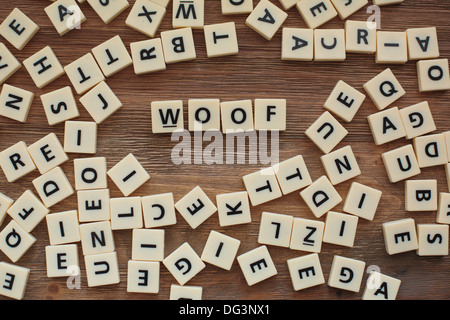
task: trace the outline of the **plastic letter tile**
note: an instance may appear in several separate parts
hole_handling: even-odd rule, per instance
[[[344,61],[346,58],[345,35],[345,29],[314,29],[314,61]]]
[[[85,16],[78,5],[75,0],[58,0],[53,3],[44,9],[48,17],[58,33],[62,36],[72,30],[81,28],[81,24],[87,20]]]
[[[359,183],[357,182],[353,182],[346,197],[343,207],[344,212],[352,214],[361,218],[371,221],[373,220],[379,204],[382,195],[382,191],[376,189]]]
[[[45,247],[45,251],[47,274],[47,278],[62,277],[67,277],[71,275],[70,268],[75,266],[79,268],[79,261],[77,245],[75,244],[65,244],[63,245],[51,245]]]
[[[170,133],[179,130],[184,129],[183,100],[174,100],[172,101],[151,101],[151,111],[152,133]]]
[[[181,62],[188,61],[196,59],[196,50],[194,42],[193,32],[191,27],[181,28],[172,30],[162,31],[160,35],[161,37],[166,64],[176,63]]]
[[[81,240],[79,228],[78,216],[77,209],[68,211],[53,213],[46,215],[46,221],[50,245],[58,245],[71,243],[78,242]]]
[[[361,9],[366,5],[368,4],[368,0],[350,0],[352,1],[344,0],[330,0],[337,11],[339,16],[342,20],[346,19],[357,11]]]
[[[175,207],[177,210],[194,230],[196,228],[205,221],[213,214],[218,210],[215,205],[201,188],[200,186],[197,186],[175,203]]]
[[[105,77],[110,77],[119,72],[132,65],[132,58],[127,49],[120,36],[117,35],[95,47],[91,50],[94,56]]]
[[[316,218],[319,218],[326,213],[332,209],[342,201],[342,198],[326,176],[322,176],[316,180],[309,186],[300,192],[300,196],[301,196]]]
[[[282,30],[282,49],[281,58],[282,60],[303,61],[312,61],[314,57],[314,33],[313,29],[305,28],[296,28],[284,27]]]
[[[78,214],[80,222],[86,222],[103,221],[110,220],[111,216],[110,211],[110,193],[109,189],[98,189],[94,190],[83,190],[77,191]]]
[[[89,91],[80,98],[80,102],[85,108],[97,124],[101,124],[113,114],[119,110],[122,106],[122,102],[118,98],[107,84],[106,82],[102,81]]]
[[[373,0],[373,4],[379,6],[384,6],[398,4],[403,2],[405,0]]]
[[[31,157],[28,152],[26,143],[22,141],[17,143],[0,152],[0,165],[5,175],[8,182],[13,182],[28,174],[36,169],[36,167]]]
[[[286,99],[254,99],[254,106],[255,110],[254,115],[254,120],[255,130],[271,130],[286,131],[286,110],[287,108],[286,103]]]
[[[408,52],[406,32],[377,31],[377,42],[376,63],[383,64],[405,64],[408,60]]]
[[[5,44],[1,43],[0,44],[0,85],[2,84],[6,81],[22,67],[22,65],[18,60],[10,51]]]
[[[64,67],[64,69],[76,92],[81,95],[88,91],[101,82],[105,80],[105,78],[92,53],[87,53],[81,57]]]
[[[49,209],[43,205],[43,203],[34,195],[32,191],[26,190],[14,203],[8,210],[8,214],[27,232],[29,233],[34,230],[37,225],[44,219],[49,212]]]
[[[358,260],[335,255],[333,258],[328,281],[328,285],[332,287],[353,292],[359,292],[365,271],[366,262]]]
[[[388,68],[364,84],[363,87],[374,103],[378,110],[383,110],[401,97],[407,93],[405,91],[391,70]]]
[[[110,201],[111,226],[112,230],[116,230],[133,229],[142,228],[143,226],[141,199],[140,197],[123,197],[121,198],[111,198]]]
[[[54,52],[50,46],[47,46],[42,49],[23,61],[23,64],[37,87],[41,89],[64,74],[64,70],[57,57]]]
[[[167,7],[170,2],[170,0],[150,0],[153,2],[165,8],[167,8]]]
[[[433,134],[416,137],[413,139],[413,143],[419,165],[420,168],[430,167],[435,166],[444,165],[448,163],[445,137],[443,133],[438,134]]]
[[[361,173],[358,163],[354,154],[352,150],[351,146],[346,146],[323,156],[320,158],[329,179],[332,184],[335,185],[356,177],[360,175]]]
[[[166,13],[166,8],[159,5],[152,1],[146,0],[137,0],[134,4],[125,22],[127,26],[139,32],[152,38],[154,37]]]
[[[312,181],[304,160],[303,156],[298,155],[283,161],[273,166],[274,171],[275,173],[282,192],[285,195],[304,188],[310,185]]]
[[[428,102],[424,101],[399,110],[405,130],[406,134],[406,139],[410,139],[435,131],[436,127]]]
[[[337,82],[337,83],[329,96],[324,104],[324,108],[340,118],[347,122],[351,122],[360,108],[366,97],[365,95],[343,81],[341,80]]]
[[[35,23],[28,17],[18,8],[14,8],[10,14],[4,19],[0,26],[0,35],[4,37],[9,43],[13,45],[16,49],[21,50],[25,47],[38,31],[40,27]]]
[[[188,99],[188,111],[189,131],[201,131],[216,130],[220,130],[221,126],[220,117],[220,99]]]
[[[412,218],[407,218],[399,220],[382,223],[382,228],[384,237],[386,252],[390,255],[397,254],[418,249],[418,243],[415,222]]]
[[[359,218],[356,216],[348,214],[331,211],[329,211],[326,218],[323,238],[323,242],[343,246],[349,247],[353,247],[357,229]]]
[[[6,195],[0,192],[0,226],[1,226],[6,216],[8,210],[14,202],[15,201]]]
[[[274,264],[271,256],[266,246],[263,245],[237,256],[237,260],[239,265],[248,285],[248,286],[252,286],[267,279],[276,275],[277,274],[277,270]]]
[[[74,165],[75,187],[76,190],[97,189],[103,189],[107,188],[107,163],[105,157],[93,157],[91,158],[78,158],[73,160]]]
[[[136,75],[140,75],[164,70],[166,69],[166,65],[163,52],[162,43],[160,38],[151,39],[135,42],[130,43],[131,54],[133,63],[133,67]]]
[[[159,293],[160,271],[160,263],[156,261],[138,261],[128,260],[127,279],[127,292],[148,293]]]
[[[405,211],[436,211],[438,207],[438,199],[437,184],[437,180],[433,180],[407,180],[405,183]]]
[[[246,189],[248,193],[252,206],[256,206],[269,201],[282,197],[282,193],[277,180],[274,169],[272,167],[268,167],[253,173],[248,174],[242,177]]]
[[[434,59],[439,57],[440,53],[436,27],[427,27],[423,28],[411,28],[406,30],[408,43],[408,56],[409,60]]]
[[[435,59],[431,60],[421,60],[417,62],[417,73],[419,89],[420,92],[422,92],[448,90],[450,89],[450,83],[449,64],[448,59]]]
[[[313,29],[317,28],[336,17],[338,14],[330,0],[301,0],[295,5],[309,28]]]
[[[250,204],[248,194],[246,191],[239,191],[237,192],[228,193],[220,194],[216,195],[216,200],[218,212],[219,222],[220,226],[227,226],[250,223],[252,219],[251,215]]]
[[[2,230],[0,233],[0,250],[14,263],[21,259],[21,258],[37,240],[32,234],[26,232],[15,220],[11,220]]]
[[[449,162],[446,166],[445,164],[445,168],[447,179],[448,189],[450,193],[450,164]]]
[[[449,163],[450,161],[450,131],[448,131],[444,133],[445,140],[447,152],[447,156]]]
[[[94,154],[96,153],[97,147],[97,123],[92,121],[66,121],[65,124],[64,147],[64,151],[67,153]]]
[[[224,22],[226,23],[221,23],[206,25],[203,27],[204,32],[207,54],[208,58],[235,55],[239,53],[238,41],[236,31],[235,22]]]
[[[418,224],[417,227],[418,243],[418,247],[417,254],[420,256],[447,256],[449,253],[449,225],[431,224]]]
[[[99,16],[104,23],[107,24],[113,20],[130,6],[128,0],[102,1],[104,0],[86,0],[89,4]]]
[[[316,286],[326,283],[324,278],[320,261],[318,253],[312,253],[300,257],[292,258],[287,260],[287,264],[292,283],[293,289],[297,291]]]
[[[234,261],[240,245],[240,240],[231,237],[213,230],[211,230],[201,255],[201,259],[205,262],[209,263],[218,267],[226,270],[230,270]]]
[[[28,268],[16,265],[5,262],[0,262],[0,282],[5,284],[0,287],[0,295],[12,298],[12,299],[21,300],[24,298],[26,289],[28,282],[30,271],[30,269]]]
[[[141,198],[143,217],[145,228],[153,228],[167,226],[176,224],[177,220],[175,210],[173,193],[169,192],[171,193],[167,193],[145,196]]]
[[[123,194],[124,196],[128,196],[150,179],[150,176],[146,170],[134,155],[130,153],[110,169],[107,172],[108,175],[113,181]]]
[[[87,281],[89,287],[94,287],[107,285],[116,284],[120,282],[120,276],[118,264],[118,258],[116,252],[109,252],[100,254],[88,255],[84,257]]]
[[[42,95],[40,97],[47,119],[49,125],[55,125],[75,118],[79,116],[79,112],[76,101],[74,97],[72,89],[69,85],[65,87],[49,92]]]
[[[279,0],[279,1],[282,6],[284,10],[288,10],[295,6],[300,0]]]
[[[225,15],[246,14],[248,14],[252,12],[253,8],[253,1],[255,0],[244,0],[236,2],[235,0],[221,0],[221,4],[222,14]]]
[[[0,96],[0,115],[13,120],[23,123],[27,121],[28,116],[34,97],[34,93],[30,91],[6,84],[4,84],[1,91]]]
[[[269,41],[273,38],[276,33],[287,18],[288,14],[269,1],[267,0],[261,0],[253,10],[247,18],[245,22],[249,27]]]
[[[446,224],[450,224],[450,193],[442,192],[439,195],[439,199],[438,210],[436,218],[436,222],[439,223]],[[448,164],[447,167],[450,167],[450,164]],[[450,192],[450,187],[449,190]]]
[[[289,248],[294,250],[298,250],[307,252],[311,252],[320,253],[322,246],[325,223],[322,221],[300,218],[294,218],[293,223],[290,245]]]
[[[135,228],[132,232],[132,260],[147,261],[161,261],[165,258],[164,252],[164,248],[165,230],[161,229],[145,229]]]
[[[203,28],[204,24],[205,6],[205,0],[172,0],[173,5],[172,14],[172,28],[182,28],[186,27],[197,28]]]
[[[410,144],[382,153],[382,159],[388,175],[390,182],[393,183],[410,178],[417,175],[421,173],[421,170],[417,161],[413,146]]]
[[[60,141],[55,133],[50,133],[32,144],[28,147],[28,151],[40,173],[43,174],[69,160],[69,158],[65,152],[62,145]]]
[[[239,100],[237,101],[233,101],[221,102],[220,107],[221,111],[222,127],[222,132],[227,133],[247,131],[254,130],[254,124],[252,102],[251,100]]]
[[[94,222],[84,223],[80,224],[80,229],[81,243],[83,255],[89,255],[113,252],[115,248],[114,240],[110,221],[102,221],[98,222]]]
[[[200,286],[189,286],[171,285],[170,289],[170,293],[169,300],[202,300],[202,296],[203,288]]]
[[[258,243],[262,244],[269,245],[284,247],[289,247],[292,228],[293,220],[293,216],[284,214],[272,213],[266,212],[262,212],[261,216],[261,220],[259,230],[258,239]]]
[[[377,49],[377,35],[376,22],[364,21],[358,21],[348,20],[345,22],[346,38],[346,51],[350,53],[374,54]]]
[[[402,282],[398,279],[373,271],[370,274],[367,280],[366,286],[361,300],[395,300],[397,296],[401,283]]]
[[[59,167],[55,167],[34,180],[32,182],[36,190],[43,202],[46,207],[49,208],[65,199],[74,193],[74,190],[69,181],[63,170]]]
[[[163,261],[163,263],[168,270],[177,281],[180,285],[184,285],[202,270],[206,267],[205,263],[201,259],[188,242],[185,242],[176,249],[166,257]]]
[[[327,154],[343,140],[347,136],[348,132],[342,124],[330,113],[330,112],[326,111],[311,124],[305,132],[306,136],[324,153]]]
[[[400,113],[398,107],[392,107],[372,114],[367,117],[368,122],[376,145],[381,145],[405,137],[406,133]]]

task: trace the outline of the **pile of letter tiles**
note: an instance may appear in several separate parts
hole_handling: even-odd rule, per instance
[[[450,190],[450,131],[438,133],[427,100],[399,110],[391,104],[407,93],[389,67],[362,85],[364,94],[343,81],[338,81],[323,106],[323,112],[304,133],[323,153],[320,159],[327,174],[312,182],[303,157],[299,155],[242,177],[244,191],[217,195],[214,202],[198,185],[178,201],[169,193],[136,197],[132,193],[151,179],[136,155],[130,153],[108,170],[105,156],[97,155],[97,128],[123,106],[106,82],[108,78],[131,65],[136,75],[164,71],[170,64],[197,59],[192,29],[200,29],[204,34],[208,58],[239,54],[235,22],[204,25],[204,15],[207,5],[205,0],[173,0],[172,29],[155,34],[165,16],[170,0],[136,0],[132,6],[127,0],[58,0],[42,6],[60,37],[69,37],[86,19],[81,8],[87,2],[106,25],[129,8],[125,25],[148,36],[148,40],[130,43],[129,51],[118,34],[63,67],[49,44],[20,63],[4,43],[0,43],[0,115],[25,124],[35,93],[8,84],[6,80],[23,66],[39,89],[65,74],[73,84],[40,96],[49,127],[62,122],[65,126],[64,142],[53,133],[40,137],[30,146],[21,141],[0,152],[0,165],[7,182],[14,182],[37,169],[41,175],[32,181],[32,187],[15,200],[0,192],[0,224],[8,214],[12,219],[0,229],[0,250],[11,260],[0,262],[0,294],[15,299],[24,299],[30,270],[20,264],[20,259],[37,240],[31,233],[42,220],[47,224],[49,241],[45,253],[47,277],[67,277],[75,272],[71,267],[80,265],[77,245],[81,246],[89,288],[120,282],[113,230],[132,229],[132,256],[128,263],[127,292],[158,293],[161,262],[178,283],[171,286],[170,299],[202,299],[202,287],[184,285],[209,263],[228,271],[236,259],[249,287],[276,275],[277,270],[266,246],[277,246],[303,251],[309,254],[286,261],[294,291],[325,283],[319,258],[322,242],[352,247],[359,219],[373,220],[383,191],[353,181],[344,200],[334,187],[361,174],[356,158],[350,145],[334,150],[349,132],[337,119],[350,123],[368,94],[377,110],[367,118],[376,146],[404,137],[411,142],[381,155],[389,180],[393,183],[405,180],[405,211],[436,211],[436,224],[416,224],[412,218],[384,222],[382,228],[386,250],[389,255],[415,250],[419,256],[448,256],[450,213],[450,191],[437,194],[437,180],[411,180],[425,167],[444,166]],[[222,15],[248,14],[245,24],[269,42],[277,32],[282,32],[281,59],[295,61],[344,61],[347,53],[373,54],[377,64],[402,64],[415,60],[419,92],[450,90],[449,61],[440,57],[436,27],[408,29],[400,32],[377,30],[376,22],[345,20],[368,4],[368,0],[279,0],[279,5],[267,0],[221,0]],[[237,256],[240,240],[212,230],[200,256],[187,242],[166,256],[164,250],[164,227],[175,224],[177,211],[193,230],[217,212],[221,227],[251,222],[250,208],[297,191],[317,219],[326,214],[325,222],[269,212],[262,212],[258,238],[259,247]],[[286,130],[286,99],[252,99],[222,102],[218,99],[192,99],[188,101],[188,131],[218,130],[224,133],[240,130]],[[17,50],[22,50],[40,29],[24,12],[27,8],[15,8],[7,17],[1,17],[0,36]],[[332,287],[359,293],[366,262],[335,255],[327,284]],[[168,133],[184,129],[183,100],[151,102],[152,134]],[[396,299],[401,280],[373,271],[367,281],[378,280],[378,286],[366,286],[361,299]],[[282,28],[288,10],[295,6],[309,28]],[[69,159],[70,153],[85,154],[90,157],[74,159],[74,187],[60,166]],[[75,193],[79,202],[72,210],[50,213],[51,207]],[[338,16],[345,21],[345,29],[319,29],[321,25]],[[79,101],[93,121],[76,121],[79,113],[73,90],[80,96]],[[124,196],[111,199],[108,187],[109,178]],[[400,3],[404,0],[373,0],[373,5],[382,6]],[[343,213],[332,209],[343,201]]]

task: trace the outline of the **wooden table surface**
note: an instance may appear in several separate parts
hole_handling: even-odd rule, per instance
[[[164,71],[137,77],[131,66],[106,80],[123,103],[123,107],[99,127],[97,156],[106,156],[108,169],[129,153],[133,153],[151,175],[151,180],[132,194],[139,196],[168,192],[174,192],[175,202],[197,185],[201,186],[215,203],[215,194],[245,190],[241,177],[266,166],[262,164],[206,165],[174,165],[171,160],[171,150],[178,143],[167,134],[151,134],[150,101],[198,98],[218,98],[224,101],[261,98],[287,98],[287,130],[280,134],[279,159],[284,160],[299,154],[303,155],[313,180],[325,173],[320,161],[321,151],[305,136],[305,130],[324,110],[322,106],[337,81],[342,79],[364,93],[362,85],[387,67],[391,68],[408,93],[394,104],[400,108],[427,100],[430,105],[439,133],[449,130],[450,92],[419,93],[414,61],[403,65],[376,65],[373,55],[349,54],[345,62],[281,62],[281,29],[270,42],[264,39],[244,24],[247,15],[222,16],[219,0],[206,0],[205,24],[232,21],[236,23],[240,52],[235,56],[207,59],[202,30],[193,30],[198,59],[171,65]],[[338,147],[351,144],[362,172],[360,176],[337,186],[338,191],[344,198],[352,181],[356,181],[384,191],[374,221],[359,219],[354,248],[324,243],[319,255],[326,282],[334,254],[365,261],[367,266],[377,266],[381,272],[402,281],[397,299],[450,299],[450,257],[419,257],[414,251],[390,256],[386,253],[381,225],[385,222],[411,217],[418,223],[435,223],[436,212],[409,213],[404,210],[404,182],[390,184],[380,154],[410,142],[402,139],[380,146],[375,146],[366,118],[377,109],[368,97],[353,121],[344,125],[350,133]],[[93,288],[88,288],[80,244],[81,290],[71,290],[66,287],[66,278],[47,278],[44,250],[49,243],[45,220],[31,232],[38,240],[16,264],[32,269],[24,299],[169,299],[170,285],[178,283],[161,263],[160,294],[126,293],[127,262],[131,257],[131,230],[113,231],[118,255],[121,280],[119,284]],[[229,272],[209,264],[186,285],[203,286],[203,299],[286,299],[329,299],[356,300],[361,299],[368,273],[364,277],[360,292],[356,293],[336,289],[324,284],[297,292],[293,290],[285,260],[308,253],[274,246],[267,246],[279,274],[249,288],[236,260]],[[63,65],[67,65],[99,44],[119,34],[129,49],[129,43],[147,38],[124,24],[130,8],[106,26],[87,3],[80,5],[87,18],[80,30],[74,30],[62,37],[58,35],[44,11],[49,1],[15,0],[1,2],[0,20],[4,19],[14,7],[19,7],[42,28],[21,52],[6,44],[21,62],[45,46],[50,45]],[[257,241],[261,212],[266,211],[315,219],[297,192],[252,208],[252,223],[238,226],[220,227],[216,213],[194,231],[177,212],[177,225],[166,227],[165,255],[187,241],[200,256],[211,229],[242,240],[238,255],[260,246]],[[408,27],[437,26],[441,57],[450,58],[450,2],[437,0],[407,0],[402,4],[381,8],[381,30],[404,31]],[[39,97],[40,95],[71,84],[65,75],[42,89],[37,89],[23,67],[6,82],[36,93],[27,122],[22,124],[6,118],[0,117],[0,151],[21,140],[29,144],[53,131],[63,141],[64,124],[49,127]],[[36,170],[14,183],[7,183],[2,172],[0,176],[0,191],[16,200],[26,189],[34,190],[31,181],[39,175]],[[417,178],[438,179],[438,191],[448,192],[443,166],[423,169]],[[292,8],[283,27],[307,27],[296,9]],[[76,194],[51,208],[52,212],[76,209]],[[71,159],[61,166],[73,184],[73,159],[87,155],[68,154]],[[158,32],[171,29],[171,5]],[[321,28],[343,28],[345,22],[336,17]],[[351,16],[351,20],[366,20],[369,15],[364,8]],[[122,196],[113,182],[108,180],[112,198]],[[92,120],[79,102],[80,117],[76,120]],[[0,261],[11,261],[1,251]],[[342,203],[333,210],[342,211]],[[3,228],[10,219],[9,215],[3,223]]]

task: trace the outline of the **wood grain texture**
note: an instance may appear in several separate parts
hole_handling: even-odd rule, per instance
[[[97,156],[106,156],[109,168],[130,152],[134,153],[151,175],[152,179],[133,194],[140,196],[173,191],[176,201],[199,184],[215,202],[215,194],[245,190],[241,177],[259,169],[265,165],[174,165],[171,160],[171,150],[177,144],[168,134],[155,135],[151,133],[150,101],[197,98],[218,98],[224,101],[261,98],[286,98],[288,105],[287,131],[280,134],[280,161],[302,153],[313,180],[326,173],[320,162],[321,151],[303,134],[309,125],[325,110],[321,107],[337,81],[343,80],[363,92],[362,85],[389,66],[375,64],[373,55],[349,54],[345,62],[334,63],[316,62],[281,62],[281,31],[269,43],[244,24],[246,15],[222,16],[219,0],[206,0],[205,24],[232,21],[236,22],[240,52],[237,56],[207,59],[202,30],[194,30],[197,60],[170,65],[165,71],[136,77],[131,66],[106,81],[124,104],[123,108],[99,127]],[[359,220],[354,248],[350,248],[324,243],[319,256],[326,281],[334,254],[362,260],[369,266],[377,265],[383,273],[402,280],[398,298],[402,300],[417,299],[450,299],[450,257],[420,257],[411,252],[390,256],[385,251],[381,225],[385,222],[410,217],[418,223],[435,223],[436,212],[408,213],[404,210],[404,183],[390,184],[381,159],[381,153],[409,143],[403,139],[380,146],[374,144],[366,118],[377,110],[368,97],[353,121],[345,126],[350,133],[339,146],[352,145],[363,175],[336,187],[344,198],[353,180],[383,190],[383,196],[374,221]],[[46,224],[42,222],[32,233],[38,240],[17,264],[32,269],[24,299],[169,299],[170,285],[177,282],[161,264],[160,294],[133,294],[126,291],[127,262],[131,257],[131,230],[113,231],[118,255],[121,281],[118,285],[88,288],[80,249],[82,290],[68,290],[65,278],[47,278],[44,251],[49,243]],[[0,10],[0,20],[4,19],[14,7],[19,7],[42,28],[21,52],[6,44],[21,62],[45,46],[50,45],[62,64],[66,65],[115,35],[120,35],[127,46],[132,42],[147,38],[124,25],[130,8],[106,26],[86,2],[80,6],[88,19],[79,30],[74,30],[60,38],[44,11],[49,0],[3,1]],[[325,284],[297,292],[293,290],[285,260],[308,253],[270,246],[269,250],[278,271],[277,275],[249,288],[236,261],[229,272],[209,265],[187,284],[203,286],[203,298],[240,300],[259,299],[328,299],[361,300],[367,273],[359,294],[335,289]],[[296,192],[252,209],[252,224],[220,228],[216,214],[193,231],[179,214],[178,224],[166,228],[166,256],[187,240],[200,256],[210,230],[217,230],[242,241],[238,255],[259,246],[257,239],[261,212],[267,211],[314,219],[313,215]],[[403,4],[381,8],[381,26],[383,30],[402,31],[410,27],[437,26],[441,57],[450,57],[450,2],[435,0],[407,0]],[[23,67],[6,82],[32,91],[36,94],[27,122],[23,124],[0,117],[0,151],[21,140],[29,144],[54,131],[62,141],[64,135],[64,124],[49,127],[38,96],[70,84],[65,75],[42,89],[37,89]],[[409,62],[403,66],[389,65],[408,94],[395,103],[400,108],[428,100],[439,132],[449,130],[450,92],[419,93],[415,62]],[[0,177],[0,191],[16,200],[26,189],[34,190],[31,181],[39,175],[36,171],[14,183],[8,183],[2,173]],[[448,191],[443,167],[426,168],[418,178],[437,178],[439,191]],[[307,27],[297,10],[292,8],[283,27]],[[52,213],[76,208],[76,194],[52,208]],[[61,166],[73,184],[73,159],[84,155],[70,154],[70,160]],[[159,31],[171,29],[171,9],[170,5]],[[345,22],[336,17],[322,28],[343,28]],[[364,8],[352,16],[352,20],[366,20],[369,15]],[[108,180],[112,198],[122,196],[112,182]],[[78,120],[91,120],[83,106],[78,104],[81,115]],[[1,251],[0,261],[9,260]],[[342,210],[342,203],[335,210]],[[2,226],[10,220],[8,216]]]

